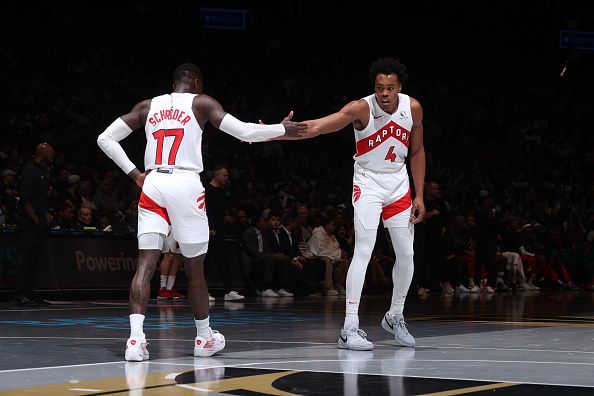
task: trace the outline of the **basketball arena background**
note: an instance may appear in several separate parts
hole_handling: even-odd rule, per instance
[[[264,2],[134,1],[130,2],[13,2],[2,5],[0,62],[2,86],[0,169],[19,172],[37,142],[48,141],[57,149],[54,168],[55,188],[68,188],[68,175],[76,175],[96,192],[103,186],[108,197],[94,217],[98,229],[79,233],[63,228],[52,230],[39,277],[39,288],[127,288],[136,261],[134,186],[98,148],[94,140],[115,117],[128,111],[137,101],[171,90],[171,71],[182,62],[194,62],[203,70],[205,91],[220,101],[226,110],[245,121],[276,123],[294,109],[296,121],[321,116],[373,91],[368,76],[368,65],[378,57],[392,56],[405,62],[410,78],[403,91],[418,99],[424,108],[427,179],[438,180],[454,213],[470,214],[485,191],[495,196],[503,215],[517,216],[565,236],[562,243],[577,244],[590,253],[594,226],[593,135],[594,7],[586,2],[543,1],[383,2],[332,2],[288,1]],[[332,206],[350,210],[353,144],[351,131],[299,142],[245,144],[209,128],[204,145],[205,179],[214,163],[229,163],[231,208],[247,207],[251,218],[278,199],[281,190],[322,209]],[[14,285],[15,242],[18,232],[3,186],[0,244],[0,287],[8,296]],[[122,143],[134,163],[141,166],[145,135],[136,132]],[[60,201],[51,201],[54,214],[59,211]],[[101,231],[106,224],[113,226],[111,232]],[[208,283],[217,286],[213,276]]]

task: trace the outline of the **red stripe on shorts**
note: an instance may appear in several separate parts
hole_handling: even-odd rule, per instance
[[[161,216],[166,220],[168,224],[171,224],[166,208],[160,206],[149,197],[143,192],[141,193],[138,205],[140,209],[141,208],[148,210]]]
[[[409,189],[406,194],[397,200],[387,205],[382,208],[382,217],[384,221],[400,213],[409,208],[411,204],[410,189]]]

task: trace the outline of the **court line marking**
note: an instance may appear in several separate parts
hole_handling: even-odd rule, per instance
[[[35,367],[31,368],[13,369],[4,370],[0,370],[0,373],[7,373],[15,372],[30,371],[41,370],[60,369],[66,368],[83,367],[102,365],[119,364],[124,364],[127,362],[124,360],[118,360],[120,361],[104,362],[93,363],[81,364],[71,365],[55,366]]]
[[[69,388],[69,390],[74,391],[92,392],[100,392],[103,390],[99,389],[95,389],[81,388]]]
[[[478,350],[501,351],[511,351],[528,352],[549,353],[582,354],[594,354],[594,351],[561,350],[539,349],[513,348],[479,347],[468,345],[450,345],[446,346],[440,345],[421,345],[417,344],[414,350],[419,350],[432,348],[439,349],[465,349]],[[80,340],[125,340],[127,337],[75,337],[43,336],[0,336],[0,340],[5,339],[57,339]],[[259,343],[282,344],[291,345],[295,344],[312,345],[328,345],[335,346],[335,342],[329,343],[317,342],[295,341],[261,340],[244,340],[226,339],[229,341],[239,343]],[[192,339],[165,338],[148,338],[146,339],[153,342],[164,341],[194,342]],[[376,346],[387,347],[395,347],[390,341],[384,340],[376,342]]]

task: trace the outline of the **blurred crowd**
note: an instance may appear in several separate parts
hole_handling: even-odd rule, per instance
[[[594,156],[594,123],[591,100],[579,89],[560,80],[543,81],[542,85],[448,79],[428,66],[418,70],[410,67],[410,83],[402,90],[420,100],[425,114],[425,146],[427,153],[427,219],[417,227],[414,284],[421,296],[435,290],[489,292],[504,288],[590,287],[594,279]],[[119,115],[128,111],[135,102],[170,90],[172,69],[183,61],[193,61],[203,68],[206,92],[220,101],[226,110],[244,121],[275,123],[293,109],[297,121],[326,114],[372,92],[365,64],[356,63],[357,71],[330,55],[316,54],[304,64],[288,54],[281,37],[275,39],[263,28],[238,43],[236,62],[181,60],[172,48],[161,57],[139,54],[130,57],[125,46],[107,49],[40,47],[24,51],[8,47],[0,49],[0,60],[9,76],[19,76],[6,87],[5,97],[10,98],[0,114],[5,136],[0,146],[0,223],[7,227],[17,224],[20,172],[38,142],[47,141],[56,149],[56,157],[49,173],[51,190],[50,228],[136,232],[139,188],[97,148],[96,137]],[[333,266],[341,273],[331,278],[332,266],[321,265],[320,279],[324,290],[340,293],[342,278],[352,251],[352,157],[355,150],[352,130],[296,142],[243,143],[207,125],[203,148],[204,163],[203,184],[211,179],[213,166],[224,163],[228,170],[226,224],[228,237],[241,240],[248,227],[268,226],[272,212],[279,224],[289,224],[303,238],[301,249],[318,226],[337,239],[345,266]],[[366,286],[389,287],[394,256],[384,230],[380,228]],[[145,138],[139,130],[121,143],[135,164],[141,169]],[[213,55],[215,44],[203,50]],[[229,39],[230,32],[212,41]]]

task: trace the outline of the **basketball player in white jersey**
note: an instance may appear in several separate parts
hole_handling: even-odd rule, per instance
[[[203,85],[201,72],[197,66],[187,63],[176,68],[173,77],[173,92],[138,102],[130,112],[119,117],[97,138],[98,145],[116,164],[142,188],[138,206],[138,236],[139,254],[137,270],[131,283],[130,298],[130,318],[131,334],[126,346],[125,359],[129,361],[141,361],[149,358],[143,326],[150,290],[150,280],[153,275],[170,226],[179,245],[188,279],[189,302],[194,315],[197,331],[194,346],[194,355],[201,357],[211,356],[225,347],[224,336],[210,328],[208,292],[203,270],[203,264],[208,244],[209,232],[204,191],[199,174],[203,169],[201,140],[205,125],[208,121],[215,127],[243,141],[251,142],[262,141],[283,135],[297,137],[306,129],[306,124],[291,121],[292,111],[280,124],[266,125],[242,122],[224,111],[219,102],[209,96],[201,94]],[[143,173],[130,161],[119,142],[139,127],[144,127],[147,140]]]
[[[382,320],[382,328],[393,334],[398,345],[405,346],[415,346],[415,341],[408,331],[403,316],[404,304],[413,276],[413,250],[414,224],[422,221],[425,210],[423,195],[425,172],[425,153],[423,143],[422,107],[418,101],[400,92],[407,77],[405,67],[400,61],[389,58],[383,58],[375,61],[370,68],[370,76],[375,86],[375,94],[350,102],[337,112],[319,119],[303,121],[308,124],[308,132],[296,140],[339,131],[352,123],[356,142],[356,152],[354,159],[353,195],[355,238],[355,250],[346,280],[346,318],[337,344],[340,348],[360,350],[372,350],[373,346],[359,326],[358,310],[367,267],[374,247],[380,217],[389,232],[396,256],[392,274],[394,285],[391,306]],[[408,155],[410,162],[415,196],[412,200],[405,160]],[[277,140],[291,140],[295,138],[281,137]]]

